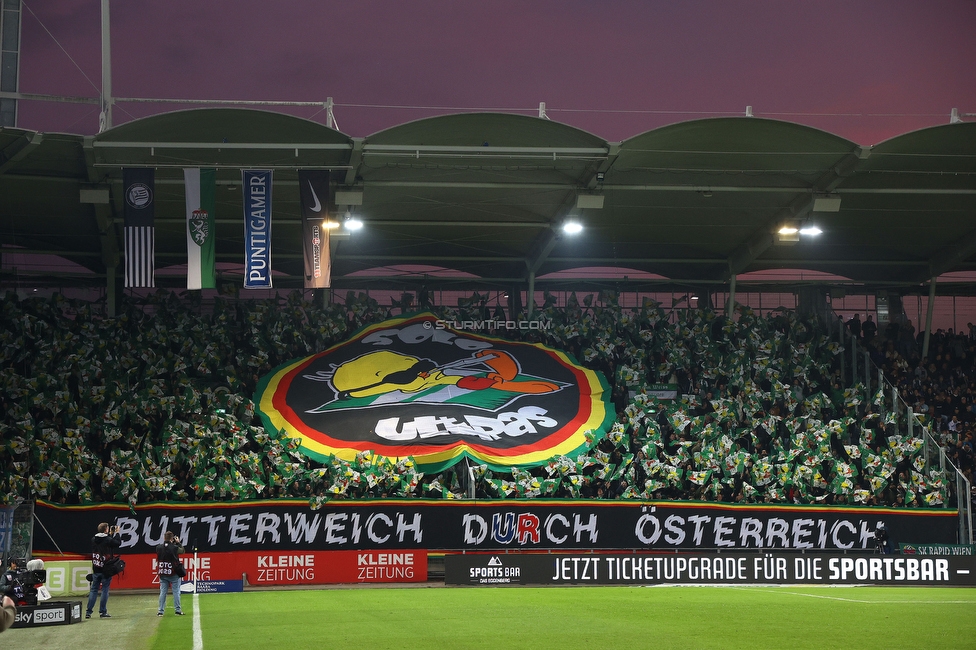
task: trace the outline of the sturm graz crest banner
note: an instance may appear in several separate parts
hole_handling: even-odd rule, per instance
[[[360,330],[354,337],[323,352],[282,365],[260,381],[255,399],[267,429],[302,439],[302,451],[322,461],[331,455],[351,461],[358,452],[367,450],[392,458],[413,457],[424,471],[439,471],[467,457],[496,469],[537,465],[556,455],[573,455],[586,445],[586,431],[604,432],[614,418],[606,383],[600,374],[579,366],[568,354],[537,344],[514,342],[449,328],[430,313],[389,320]]]

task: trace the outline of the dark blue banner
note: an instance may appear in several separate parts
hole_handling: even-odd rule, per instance
[[[11,551],[13,532],[13,525],[15,506],[0,506],[0,555]]]
[[[271,238],[272,170],[242,170],[242,182],[244,198],[245,238],[245,267],[244,288],[272,288],[271,269]]]

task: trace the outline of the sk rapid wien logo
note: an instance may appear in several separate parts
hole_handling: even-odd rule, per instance
[[[540,464],[555,455],[570,455],[585,444],[585,431],[605,429],[614,418],[603,377],[576,364],[567,354],[540,345],[514,342],[438,327],[433,314],[421,314],[387,321],[365,328],[348,340],[321,353],[284,364],[262,379],[255,399],[267,428],[301,438],[303,452],[322,460],[331,454],[351,461],[359,451],[370,450],[390,458],[413,456],[425,471],[440,471],[467,456],[497,468]]]

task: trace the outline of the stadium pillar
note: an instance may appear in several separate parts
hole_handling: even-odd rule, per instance
[[[936,288],[936,278],[932,277],[930,280],[929,295],[927,307],[925,328],[923,340],[922,358],[926,359],[928,354],[934,307]]]
[[[870,400],[871,379],[870,362],[870,354],[866,347],[864,348],[863,355],[864,372],[866,389],[868,392],[868,400]]]
[[[726,317],[731,320],[734,312],[735,303],[736,281],[736,276],[732,275],[730,279],[729,288],[729,293],[725,311],[726,313]]]
[[[846,349],[846,330],[844,322],[842,318],[838,318],[839,330],[839,343],[841,347],[840,356],[841,385],[843,386],[846,382],[846,370],[845,366],[847,350]]]
[[[535,280],[535,272],[530,269],[528,277],[528,282],[526,306],[527,310],[527,319],[531,320],[534,315],[534,302]]]
[[[19,64],[21,53],[21,0],[5,0],[0,8],[0,56],[2,63],[0,70],[0,91],[14,93],[19,92]],[[0,127],[17,127],[17,99],[0,99]]]
[[[112,128],[112,105],[114,101],[112,97],[111,74],[110,33],[110,21],[109,0],[101,0],[101,49],[102,77],[101,110],[99,121],[99,133]]]
[[[117,313],[117,290],[116,265],[106,266],[106,295],[107,301],[106,306],[107,312],[107,316],[111,318],[115,317]]]

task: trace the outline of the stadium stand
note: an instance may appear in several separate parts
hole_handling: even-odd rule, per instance
[[[468,486],[459,466],[435,475],[421,475],[409,459],[385,459],[364,451],[353,461],[315,462],[299,452],[297,440],[269,435],[254,416],[253,396],[258,379],[284,361],[323,349],[389,312],[366,295],[349,293],[345,301],[319,306],[295,291],[276,299],[243,301],[220,298],[205,306],[193,295],[161,290],[142,300],[124,299],[115,318],[104,317],[103,306],[53,295],[50,299],[21,299],[9,292],[2,301],[2,445],[0,449],[0,499],[40,498],[57,503],[241,500],[274,497],[308,498],[314,508],[331,499],[383,497],[460,498]],[[571,351],[584,365],[606,374],[618,418],[608,435],[591,435],[589,450],[575,459],[556,457],[541,466],[504,473],[474,467],[478,497],[567,497],[924,506],[950,505],[953,498],[945,469],[925,463],[922,439],[899,427],[899,413],[885,410],[884,387],[845,386],[838,361],[845,350],[826,328],[785,309],[763,317],[740,305],[735,320],[705,309],[665,311],[649,300],[639,309],[621,309],[614,294],[606,291],[594,302],[570,296],[567,306],[558,308],[550,295],[539,310],[552,329],[519,333],[520,338]],[[866,343],[886,373],[935,427],[968,477],[972,476],[972,338],[937,333],[929,365],[919,363],[913,344],[905,357],[884,332]],[[476,317],[487,307],[474,298],[455,308],[433,308],[446,319]],[[652,383],[677,383],[678,400],[657,400],[644,390]]]

